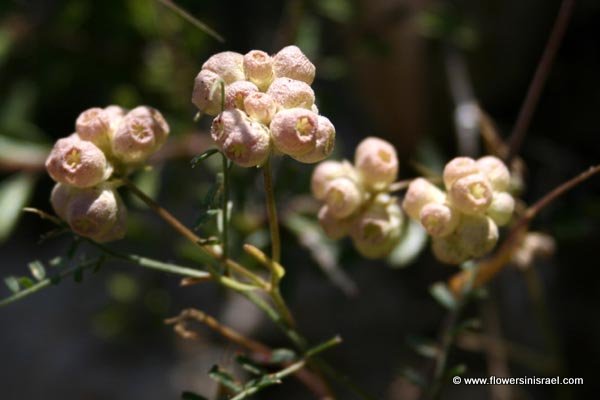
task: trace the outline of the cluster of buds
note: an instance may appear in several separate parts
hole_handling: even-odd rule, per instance
[[[510,181],[510,172],[501,160],[492,156],[486,156],[476,160],[466,157],[459,157],[452,160],[444,167],[443,177],[446,193],[422,177],[411,182],[403,202],[403,207],[410,218],[419,221],[432,238],[432,247],[434,254],[440,261],[450,264],[459,264],[469,259],[483,256],[494,248],[498,240],[498,226],[506,225],[512,217],[515,203],[514,198],[507,192]]]
[[[315,198],[324,202],[319,212],[319,222],[327,236],[336,240],[349,234],[358,251],[367,258],[380,258],[385,256],[393,249],[400,239],[403,222],[403,215],[396,198],[390,195],[389,188],[396,178],[398,171],[398,159],[394,146],[380,138],[370,137],[363,140],[356,149],[354,165],[347,161],[325,161],[318,165],[312,174],[311,189]]]
[[[107,242],[122,238],[126,230],[126,219],[127,211],[113,184],[109,180],[115,172],[125,174],[133,169],[142,165],[147,158],[164,144],[169,133],[169,127],[159,111],[147,106],[141,106],[128,111],[120,107],[112,105],[105,108],[91,108],[80,114],[76,121],[76,132],[71,135],[56,142],[46,161],[46,169],[53,180],[57,182],[51,194],[51,203],[57,215],[68,223],[74,232],[99,242]]]
[[[274,150],[287,155],[303,163],[315,163],[321,161],[331,154],[335,139],[335,128],[328,118],[320,115],[315,104],[315,95],[311,85],[315,76],[315,67],[297,46],[287,46],[272,56],[261,50],[253,50],[244,55],[228,51],[213,55],[205,62],[195,80],[192,101],[201,112],[215,117],[211,127],[211,134],[219,149],[233,162],[243,167],[261,166]]]

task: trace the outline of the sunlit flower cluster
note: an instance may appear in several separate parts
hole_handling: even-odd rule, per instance
[[[91,108],[80,114],[76,121],[76,133],[57,141],[46,161],[46,168],[49,174],[57,183],[52,191],[51,202],[57,215],[68,223],[74,232],[99,242],[106,242],[122,238],[126,230],[126,219],[127,211],[113,184],[109,180],[115,171],[125,173],[143,164],[146,159],[163,145],[169,133],[169,127],[159,111],[147,106],[141,106],[129,111],[117,106],[112,105],[105,108]]]
[[[422,177],[411,182],[403,202],[403,208],[411,219],[418,220],[432,238],[432,248],[435,255],[440,261],[451,264],[459,264],[469,259],[483,256],[494,248],[498,239],[498,227],[507,224],[512,216],[515,203],[513,197],[507,192],[510,181],[510,172],[502,161],[492,156],[486,156],[476,160],[466,157],[459,157],[450,161],[444,168],[443,177],[446,193]]]
[[[354,165],[347,161],[325,161],[318,165],[312,175],[311,188],[315,198],[324,202],[319,212],[319,222],[327,236],[333,239],[339,239],[349,234],[357,250],[367,258],[380,258],[386,256],[399,241],[403,223],[403,216],[396,197],[390,195],[389,186],[396,179],[398,171],[398,159],[394,146],[380,138],[370,137],[363,140],[356,149]]]
[[[228,51],[213,55],[205,62],[195,80],[192,101],[201,112],[214,117],[211,128],[211,134],[219,149],[236,164],[245,167],[261,166],[273,152],[283,153],[303,163],[315,163],[321,161],[331,154],[335,139],[335,128],[328,118],[320,115],[315,104],[315,95],[311,85],[315,76],[315,67],[297,46],[287,46],[272,56],[260,50],[253,50],[244,55]]]

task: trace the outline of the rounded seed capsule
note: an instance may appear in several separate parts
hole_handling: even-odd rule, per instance
[[[394,147],[387,141],[374,137],[368,137],[361,142],[358,146],[355,153],[355,166],[358,172],[363,178],[365,185],[375,190],[382,190],[396,179],[398,171],[398,158]]]
[[[273,58],[273,69],[275,77],[285,77],[305,82],[310,85],[314,80],[316,68],[298,47],[291,45],[293,46],[288,46],[279,51]]]
[[[306,154],[315,149],[316,143],[316,133],[318,129],[318,116],[311,111],[301,108],[293,108],[291,109],[283,110],[277,113],[272,120],[270,126],[272,139],[275,146],[278,150],[285,154],[293,156],[300,156]]]

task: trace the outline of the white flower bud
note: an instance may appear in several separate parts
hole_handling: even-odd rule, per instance
[[[509,193],[505,192],[495,192],[491,204],[485,213],[499,226],[503,226],[507,224],[511,219],[514,211],[515,203],[514,199]]]
[[[273,58],[273,70],[276,77],[285,77],[305,82],[310,85],[314,80],[316,68],[297,46],[287,46],[278,52]]]
[[[245,79],[244,68],[243,70],[244,59],[244,55],[234,52],[226,51],[224,52],[218,53],[212,56],[203,64],[202,69],[205,70],[210,70],[218,75],[228,84]]]
[[[353,179],[355,172],[353,166],[347,161],[345,160],[341,162],[335,161],[325,161],[321,163],[314,169],[311,180],[311,190],[314,197],[319,200],[323,200],[327,191],[328,184],[334,179],[341,177],[347,177]]]
[[[496,191],[502,192],[508,189],[510,182],[510,173],[507,167],[501,160],[493,156],[486,156],[477,160],[476,164],[479,170],[487,177],[491,184],[492,188]]]
[[[201,112],[211,116],[216,116],[221,112],[222,102],[222,91],[220,85],[225,83],[219,75],[209,70],[201,70],[195,79],[192,97],[192,102]]]
[[[451,186],[449,193],[449,199],[452,205],[456,207],[460,211],[466,214],[472,215],[481,214],[485,212],[491,204],[493,195],[492,188],[487,178],[479,173],[465,176],[455,181]]]
[[[108,178],[112,172],[112,167],[108,164],[104,153],[95,145],[91,142],[82,140],[75,134],[66,138],[60,139],[56,142],[46,161],[46,168],[50,176],[57,182],[79,187],[88,187],[93,186]]]
[[[258,89],[257,86],[250,82],[246,81],[237,81],[225,87],[225,108],[236,108],[244,110],[244,106],[246,97],[253,93],[258,93]]]
[[[480,172],[475,162],[472,158],[466,157],[457,157],[447,163],[444,169],[443,174],[443,178],[446,189],[450,190],[455,181],[463,177]]]
[[[334,216],[327,205],[323,205],[319,211],[318,216],[319,222],[324,232],[329,238],[334,240],[338,240],[342,238],[348,234],[354,222],[354,216],[349,216],[351,217],[341,219]]]
[[[357,249],[364,257],[374,259],[386,256],[397,244],[401,235],[403,219],[401,210],[396,201],[396,199],[385,194],[380,194],[366,211],[362,214],[358,216],[351,230],[351,235],[354,244]]]
[[[308,153],[314,149],[316,145],[316,133],[318,129],[318,116],[311,111],[301,108],[293,108],[291,109],[283,110],[277,113],[272,120],[270,126],[272,139],[275,146],[278,150],[285,154],[293,156],[300,156]]]
[[[274,79],[273,66],[273,60],[266,52],[258,50],[253,50],[244,55],[243,65],[246,78],[260,88],[261,91],[265,91]]]
[[[421,209],[420,216],[420,220],[422,225],[429,234],[434,237],[442,237],[451,234],[456,228],[460,219],[458,212],[444,204],[432,202],[427,204]]]
[[[493,249],[498,241],[499,234],[497,226],[490,217],[482,216],[478,216],[462,215],[459,223],[456,229],[455,234],[459,239],[466,250],[472,257],[481,257]]]
[[[287,78],[276,78],[269,87],[266,93],[270,95],[278,106],[284,109],[297,108],[297,107],[311,110],[311,108],[315,101],[315,97],[313,89],[309,85],[304,82]]]
[[[255,93],[250,93],[244,100],[244,108],[249,117],[258,122],[269,125],[273,117],[277,111],[277,106],[271,96],[265,93],[259,92]]]
[[[74,187],[64,184],[60,183],[56,183],[52,190],[50,200],[52,206],[55,212],[62,220],[66,220],[67,210],[68,204],[71,199],[73,191],[75,190]]]
[[[213,120],[211,128],[211,134],[218,146],[225,154],[230,159],[235,163],[243,167],[249,167],[258,166],[265,162],[270,153],[270,137],[268,129],[262,124],[252,120],[243,112],[237,109],[230,109],[223,112]]]
[[[76,121],[76,131],[79,137],[83,140],[89,141],[93,143],[101,149],[108,149],[111,135],[111,114],[105,111],[104,109],[95,107],[86,110],[79,115]]]
[[[409,216],[411,218],[415,220],[420,220],[420,213],[425,204],[434,203],[444,204],[446,196],[441,190],[424,178],[415,178],[410,184],[404,198],[402,205],[403,209]]]
[[[357,170],[362,177],[365,185],[375,190],[382,190],[396,179],[398,171],[398,160],[395,148],[387,141],[374,137],[368,137],[361,142],[356,149],[355,154],[355,166]]]
[[[340,177],[330,181],[327,188],[324,200],[328,207],[330,213],[337,218],[343,218],[347,217],[356,211],[360,206],[363,199],[361,191],[357,184],[351,179],[344,177]]]
[[[298,161],[305,163],[315,163],[323,160],[329,156],[333,151],[335,143],[335,128],[328,118],[322,116],[318,116],[318,128],[316,134],[316,144],[314,149],[308,153],[298,156],[291,156]]]
[[[463,244],[457,235],[452,234],[444,237],[432,237],[432,251],[437,260],[443,263],[455,265],[461,264],[471,258],[472,256],[463,245]]]

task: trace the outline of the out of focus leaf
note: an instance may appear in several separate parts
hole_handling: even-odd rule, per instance
[[[271,357],[269,360],[270,363],[276,364],[289,363],[294,361],[298,358],[295,352],[289,349],[276,349],[271,353]]]
[[[321,14],[337,22],[341,23],[345,23],[349,21],[352,17],[353,13],[352,5],[349,0],[318,0],[316,4]]]
[[[209,149],[197,156],[196,156],[190,161],[192,168],[195,168],[202,161],[210,157],[215,154],[219,153],[219,149]]]
[[[457,306],[457,302],[455,298],[446,285],[442,282],[434,283],[430,288],[430,292],[433,297],[443,306],[450,310],[454,310]]]
[[[254,361],[247,357],[242,355],[238,355],[235,359],[237,363],[241,365],[243,369],[244,369],[252,374],[257,375],[262,375],[267,373],[266,371],[254,362]]]
[[[427,244],[427,236],[425,231],[419,223],[410,219],[406,224],[406,226],[398,244],[389,255],[387,260],[389,265],[395,268],[401,268],[410,265],[418,256]]]
[[[30,262],[28,266],[32,275],[35,279],[39,281],[43,280],[46,276],[46,272],[44,267],[42,263],[40,261],[36,260],[37,261]]]
[[[139,188],[151,198],[155,200],[157,196],[160,189],[160,185],[161,181],[160,176],[160,168],[150,168],[152,169],[147,169],[136,175],[134,181],[135,185]],[[137,207],[144,208],[146,207],[145,203],[135,196],[131,196],[132,201],[136,204]]]
[[[28,277],[19,277],[18,280],[20,287],[26,289],[31,287],[35,284],[33,280]]]
[[[17,278],[13,276],[9,276],[9,277],[4,278],[4,281],[9,290],[13,293],[16,293],[20,291],[20,286],[19,282]]]
[[[20,169],[40,169],[43,165],[49,153],[50,147],[38,144],[14,139],[0,134],[0,167],[4,167],[7,168],[12,167]]]
[[[408,367],[401,371],[401,375],[405,378],[410,382],[422,388],[428,387],[427,386],[427,381],[423,375],[419,372],[412,368]]]
[[[0,185],[0,242],[4,241],[8,238],[14,227],[20,215],[22,210],[29,198],[33,189],[35,180],[34,176],[26,173],[19,173],[3,181]],[[3,147],[0,142],[0,149]]]
[[[222,369],[215,365],[209,372],[209,376],[214,380],[218,382],[235,393],[238,393],[242,391],[242,388],[228,372]]]
[[[421,337],[413,336],[409,336],[407,339],[408,345],[419,354],[425,357],[429,358],[433,358],[437,356],[439,352],[439,349],[436,343],[430,340]]]
[[[183,400],[208,400],[208,399],[204,397],[194,393],[185,391],[185,392],[182,393],[181,398]]]

